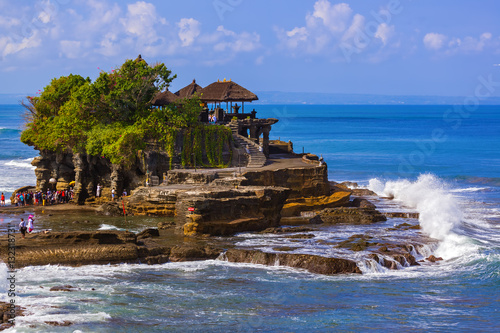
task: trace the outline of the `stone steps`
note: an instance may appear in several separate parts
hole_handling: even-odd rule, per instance
[[[267,160],[263,152],[259,151],[259,146],[253,142],[245,138],[244,137],[233,132],[233,136],[234,140],[239,147],[244,148],[248,147],[249,153],[249,161],[247,165],[248,168],[258,168],[264,166]]]

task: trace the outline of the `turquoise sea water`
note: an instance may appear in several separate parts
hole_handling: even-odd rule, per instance
[[[418,259],[432,252],[445,258],[442,262],[390,271],[363,257],[354,257],[364,274],[327,277],[287,268],[228,263],[222,260],[187,263],[169,263],[151,266],[141,265],[89,266],[77,268],[52,266],[32,267],[19,270],[16,275],[19,293],[15,302],[29,308],[30,316],[17,318],[17,331],[148,332],[234,332],[423,331],[495,332],[500,327],[500,106],[486,106],[470,111],[444,106],[277,106],[255,105],[259,117],[272,117],[280,119],[271,132],[271,139],[292,140],[297,152],[305,151],[324,156],[329,168],[329,179],[337,181],[354,181],[384,196],[394,195],[395,201],[377,201],[382,208],[418,211],[421,219],[410,222],[421,224],[422,232],[434,239],[419,248]],[[35,181],[30,161],[37,153],[18,142],[22,110],[17,106],[4,106],[0,107],[0,189],[7,192]],[[240,246],[253,246],[268,251],[283,239],[242,234],[237,237]],[[315,238],[328,239],[363,232],[362,227],[347,227],[342,229],[329,229],[315,234]],[[324,255],[340,255],[313,242],[305,242],[302,251]],[[50,286],[68,284],[80,287],[81,291],[70,293],[49,292]],[[48,327],[44,321],[73,321],[70,327]],[[119,222],[110,219],[94,223],[103,228],[120,227]],[[19,217],[2,215],[0,223],[5,224]],[[384,226],[400,223],[390,219]],[[4,291],[0,291],[3,300],[9,299]]]

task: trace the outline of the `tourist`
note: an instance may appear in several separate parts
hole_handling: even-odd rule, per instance
[[[122,197],[126,197],[127,196],[127,192],[126,189],[124,189],[122,195]]]
[[[25,204],[24,197],[22,193],[19,195],[19,200],[21,201],[19,201],[21,206],[24,206]]]
[[[114,188],[113,188],[111,192],[112,197],[112,201],[116,200],[115,199],[115,196],[116,192]]]
[[[96,197],[100,197],[101,191],[101,185],[99,184],[98,183],[96,193]]]
[[[19,229],[22,235],[23,240],[24,239],[26,234],[27,229],[26,224],[26,223],[22,217],[21,220],[21,221],[19,225]]]
[[[217,118],[216,115],[213,115],[213,123],[215,124],[217,122]]]
[[[249,154],[250,154],[250,151],[248,143],[245,148],[246,153]]]
[[[1,206],[5,206],[5,196],[3,192],[1,194],[0,200],[0,204]]]
[[[27,229],[28,227],[28,233],[31,233],[34,229],[34,222],[33,215],[29,215]]]

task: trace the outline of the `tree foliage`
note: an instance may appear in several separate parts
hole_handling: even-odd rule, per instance
[[[21,136],[21,141],[40,150],[85,152],[91,155],[108,158],[112,163],[126,165],[133,161],[138,151],[145,148],[146,142],[153,140],[161,143],[172,157],[176,136],[179,129],[196,126],[201,108],[199,98],[186,99],[176,104],[161,108],[153,108],[152,101],[157,93],[167,88],[174,77],[164,64],[149,65],[139,57],[137,60],[128,60],[120,67],[109,72],[102,71],[95,81],[72,74],[55,79],[36,96],[28,98],[23,105],[27,108],[25,129]]]

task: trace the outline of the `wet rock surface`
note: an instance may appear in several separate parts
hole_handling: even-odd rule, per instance
[[[0,302],[0,320],[1,318],[0,327],[0,331],[8,329],[14,326],[15,320],[16,317],[23,316],[26,309],[12,303],[8,302]]]
[[[388,220],[387,218],[377,210],[370,208],[339,207],[341,208],[330,208],[322,210],[319,214],[323,222],[327,224],[369,224]]]
[[[272,266],[284,266],[304,269],[312,273],[330,275],[350,273],[361,273],[355,262],[347,259],[330,258],[314,255],[302,254],[280,253],[267,253],[256,250],[234,249],[230,249],[225,254],[225,258],[231,262],[242,262]]]

